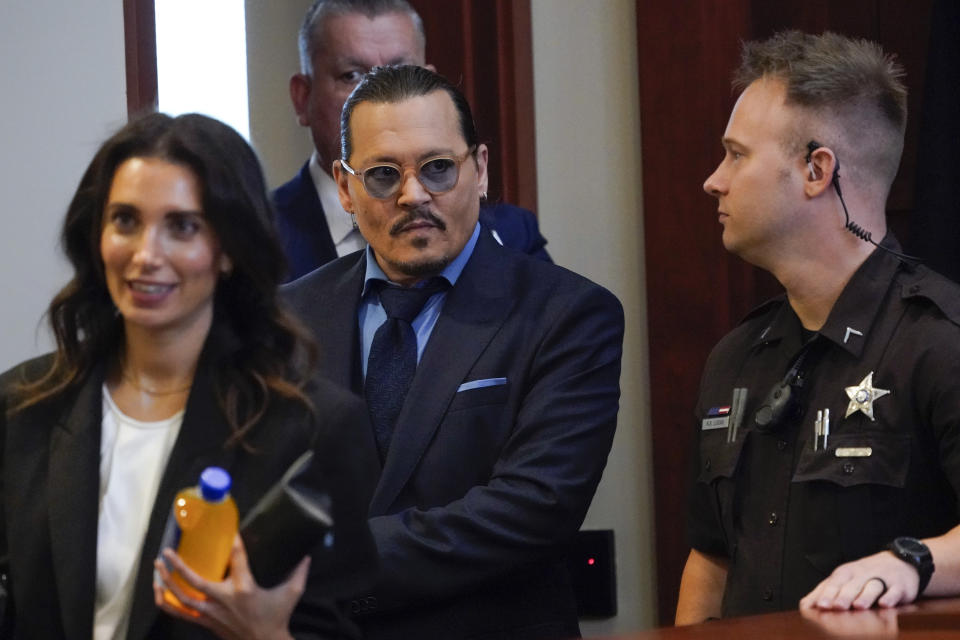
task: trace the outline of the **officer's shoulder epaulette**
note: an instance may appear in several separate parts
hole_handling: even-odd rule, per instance
[[[903,272],[898,279],[901,286],[901,295],[903,299],[920,298],[927,300],[933,304],[954,324],[960,327],[960,285],[923,265],[917,265]]]

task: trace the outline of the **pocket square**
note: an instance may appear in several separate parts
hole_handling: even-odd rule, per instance
[[[457,393],[474,389],[504,385],[508,382],[506,377],[500,377],[498,378],[491,378],[475,380],[466,382],[460,385],[457,390]]]

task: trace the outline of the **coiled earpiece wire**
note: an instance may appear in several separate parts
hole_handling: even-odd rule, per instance
[[[858,238],[867,242],[882,250],[903,260],[914,262],[921,262],[923,258],[902,253],[881,245],[872,239],[872,234],[861,226],[851,220],[847,206],[845,203],[839,181],[839,160],[837,160],[833,174],[832,184],[839,199],[845,216],[845,229]],[[807,146],[808,152],[806,156],[806,161],[811,168],[812,173],[811,157],[814,151],[822,146],[815,141],[811,140]]]

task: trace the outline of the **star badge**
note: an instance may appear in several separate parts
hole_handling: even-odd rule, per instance
[[[850,401],[846,411],[845,418],[858,411],[860,411],[872,421],[875,421],[873,410],[873,402],[877,399],[890,393],[890,391],[873,387],[873,383],[872,379],[873,373],[872,371],[856,386],[845,387],[845,391]]]

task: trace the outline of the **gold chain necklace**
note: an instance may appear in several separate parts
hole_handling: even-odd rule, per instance
[[[131,384],[138,390],[153,396],[161,396],[174,395],[188,391],[192,387],[192,382],[184,387],[168,390],[161,391],[144,387],[128,374],[126,370],[121,370],[122,377]]]

